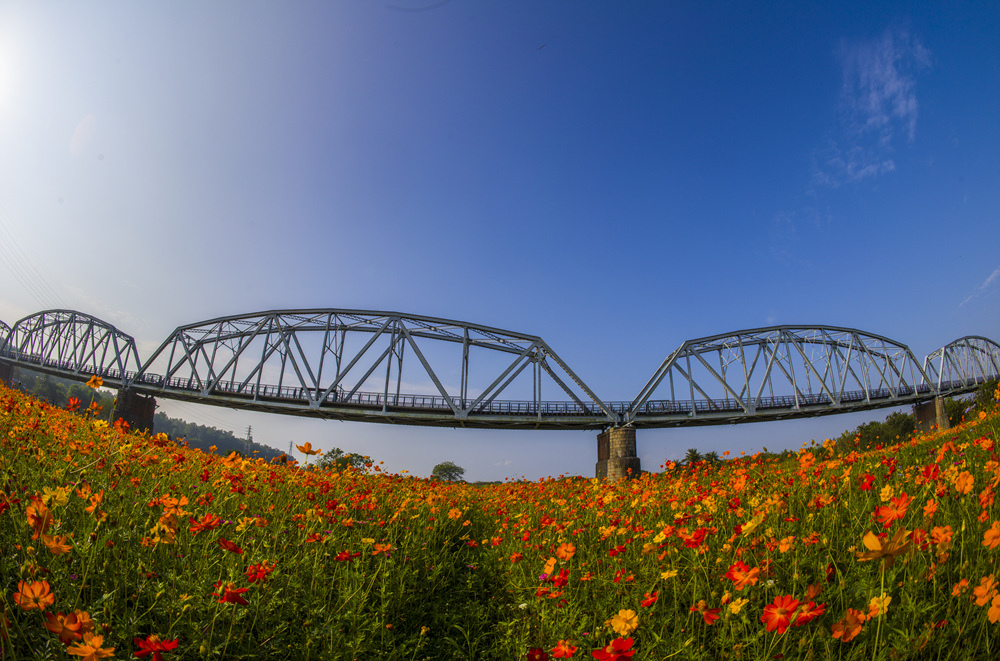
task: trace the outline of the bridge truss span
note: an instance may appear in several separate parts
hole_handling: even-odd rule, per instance
[[[0,359],[21,364],[31,369],[63,377],[76,378],[98,375],[113,385],[120,385],[142,367],[134,339],[107,322],[87,314],[69,310],[47,310],[21,319],[5,333],[0,349]]]
[[[1000,377],[1000,345],[988,338],[980,336],[966,336],[950,343],[928,355],[924,362],[924,370],[935,387],[943,394],[957,394],[976,389],[980,384]]]
[[[777,419],[831,414],[925,401],[936,394],[921,366],[907,346],[890,339],[854,329],[829,326],[778,326],[747,330],[686,341],[665,359],[622,416],[635,427],[659,427]]]
[[[262,312],[214,319],[176,328],[130,384],[138,391],[204,403],[323,418],[423,425],[515,428],[594,428],[616,423],[617,417],[540,337],[458,321],[388,312],[334,309]],[[561,401],[548,401],[549,392]]]

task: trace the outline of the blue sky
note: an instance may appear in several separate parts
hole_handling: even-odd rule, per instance
[[[395,0],[383,2],[0,3],[0,318],[9,323],[42,309],[66,306],[101,317],[136,337],[144,358],[180,323],[274,308],[334,307],[387,310],[457,319],[541,335],[602,398],[631,399],[667,354],[687,339],[772,324],[827,324],[859,328],[904,342],[920,357],[965,334],[1000,338],[1000,16],[996,3],[769,3],[767,11],[752,3],[462,2]],[[453,460],[473,479],[592,473],[597,447],[592,433],[467,431],[321,422],[162,402],[161,411],[241,433],[252,424],[255,438],[285,449],[291,440],[370,454],[390,468],[426,475],[438,461]],[[687,450],[798,447],[887,412],[801,421],[639,433],[639,451],[646,469]]]

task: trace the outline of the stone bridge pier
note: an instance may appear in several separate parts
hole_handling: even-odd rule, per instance
[[[150,434],[154,433],[154,416],[156,405],[154,396],[145,396],[128,389],[123,388],[118,391],[113,416],[114,420],[121,418],[129,424],[131,431],[136,432],[148,431]]]
[[[598,460],[596,466],[596,477],[600,479],[608,478],[614,481],[623,478],[638,478],[641,473],[640,460],[636,453],[636,431],[634,427],[611,427],[597,436],[598,454]]]
[[[9,388],[11,387],[12,369],[13,369],[11,364],[6,362],[0,361],[0,382],[4,382],[2,383]]]
[[[916,423],[917,430],[921,432],[930,432],[935,425],[940,430],[948,429],[950,425],[946,412],[944,404],[944,400],[940,395],[933,400],[914,405],[914,416]]]

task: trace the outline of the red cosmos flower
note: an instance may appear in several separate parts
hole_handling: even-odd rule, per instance
[[[776,629],[779,634],[783,634],[791,623],[791,619],[799,605],[799,601],[790,595],[776,597],[773,603],[764,607],[764,613],[761,617],[761,621],[766,624],[767,631],[773,631]]]
[[[191,524],[190,531],[193,535],[197,535],[199,532],[211,530],[218,527],[222,522],[221,518],[210,513],[206,513],[199,522],[195,517],[188,517]]]
[[[555,588],[562,588],[566,586],[568,582],[569,571],[565,569],[561,569],[557,575],[552,576],[551,580],[553,583]]]
[[[648,592],[644,593],[645,598],[640,604],[641,607],[649,607],[656,603],[658,596],[658,591],[651,592],[653,593]]]
[[[526,657],[527,661],[548,661],[550,657],[547,652],[540,648],[530,648],[527,653]]]
[[[80,402],[79,398],[73,397],[69,397],[68,403],[66,407],[67,411],[74,411],[78,410],[80,406]]]
[[[276,568],[276,563],[269,566],[266,561],[262,561],[261,563],[249,566],[246,571],[245,574],[250,583],[265,582],[268,574]]]
[[[164,661],[161,652],[168,652],[178,647],[178,639],[168,641],[162,640],[157,635],[149,635],[145,641],[137,637],[132,641],[141,649],[133,653],[135,657],[143,657],[152,654],[152,661]]]
[[[557,645],[552,650],[552,658],[572,658],[577,651],[578,647],[570,645],[568,641],[563,640],[559,640]]]
[[[818,617],[825,612],[825,604],[816,605],[814,601],[811,601],[804,605],[800,609],[793,626],[801,626]]]
[[[221,597],[217,601],[217,603],[233,603],[246,606],[249,602],[240,595],[248,591],[248,588],[236,588],[234,583],[230,582],[224,585],[221,581],[213,584],[216,589],[222,588],[219,592],[211,593],[215,596]]]
[[[865,474],[862,479],[859,488],[864,491],[870,490],[873,482],[876,476],[869,474]]]
[[[346,561],[348,562],[352,562],[354,558],[361,556],[360,552],[352,553],[346,550],[339,553],[335,556],[335,560],[342,562]]]
[[[876,510],[875,515],[877,520],[882,523],[885,528],[890,528],[893,522],[904,518],[908,506],[912,501],[904,491],[899,497],[892,498],[889,505],[879,506]]]
[[[244,550],[233,542],[226,539],[220,536],[218,540],[218,544],[221,549],[229,551],[238,554],[242,554]]]
[[[632,637],[624,639],[618,638],[613,640],[607,647],[592,651],[592,657],[600,661],[620,661],[631,658],[635,653],[636,650],[631,649],[634,642]]]
[[[741,591],[745,588],[756,584],[759,580],[760,569],[756,567],[751,568],[740,560],[729,567],[729,569],[725,576],[734,582],[734,586],[736,590]]]
[[[323,536],[318,533],[312,533],[305,541],[305,543],[309,543],[322,542],[325,540],[325,536]]]
[[[721,609],[709,609],[705,600],[699,600],[698,603],[690,608],[690,612],[697,612],[701,614],[706,625],[712,625],[720,616]]]

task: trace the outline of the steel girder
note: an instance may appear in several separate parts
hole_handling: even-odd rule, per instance
[[[541,338],[464,322],[389,312],[336,309],[271,311],[219,318],[178,327],[147,362],[129,386],[139,391],[204,403],[326,418],[425,425],[514,428],[595,428],[615,423],[618,418]],[[549,402],[542,398],[552,388],[570,401]]]
[[[1000,378],[1000,345],[990,339],[979,336],[966,336],[950,343],[928,355],[924,362],[924,369],[934,385],[943,395],[970,391],[987,381]]]
[[[925,401],[933,391],[918,361],[906,346],[884,337],[848,328],[825,326],[776,326],[749,330],[686,341],[665,359],[624,413],[624,422],[639,427],[654,427],[753,421],[829,414]],[[669,388],[669,398],[652,399],[659,388]]]
[[[20,319],[7,333],[0,348],[0,358],[39,371],[65,377],[86,377],[98,374],[111,385],[120,385],[138,371],[141,365],[133,338],[98,318],[71,310],[48,310]]]
[[[2,347],[6,339],[10,332],[11,328],[4,322],[0,319],[0,347]]]

